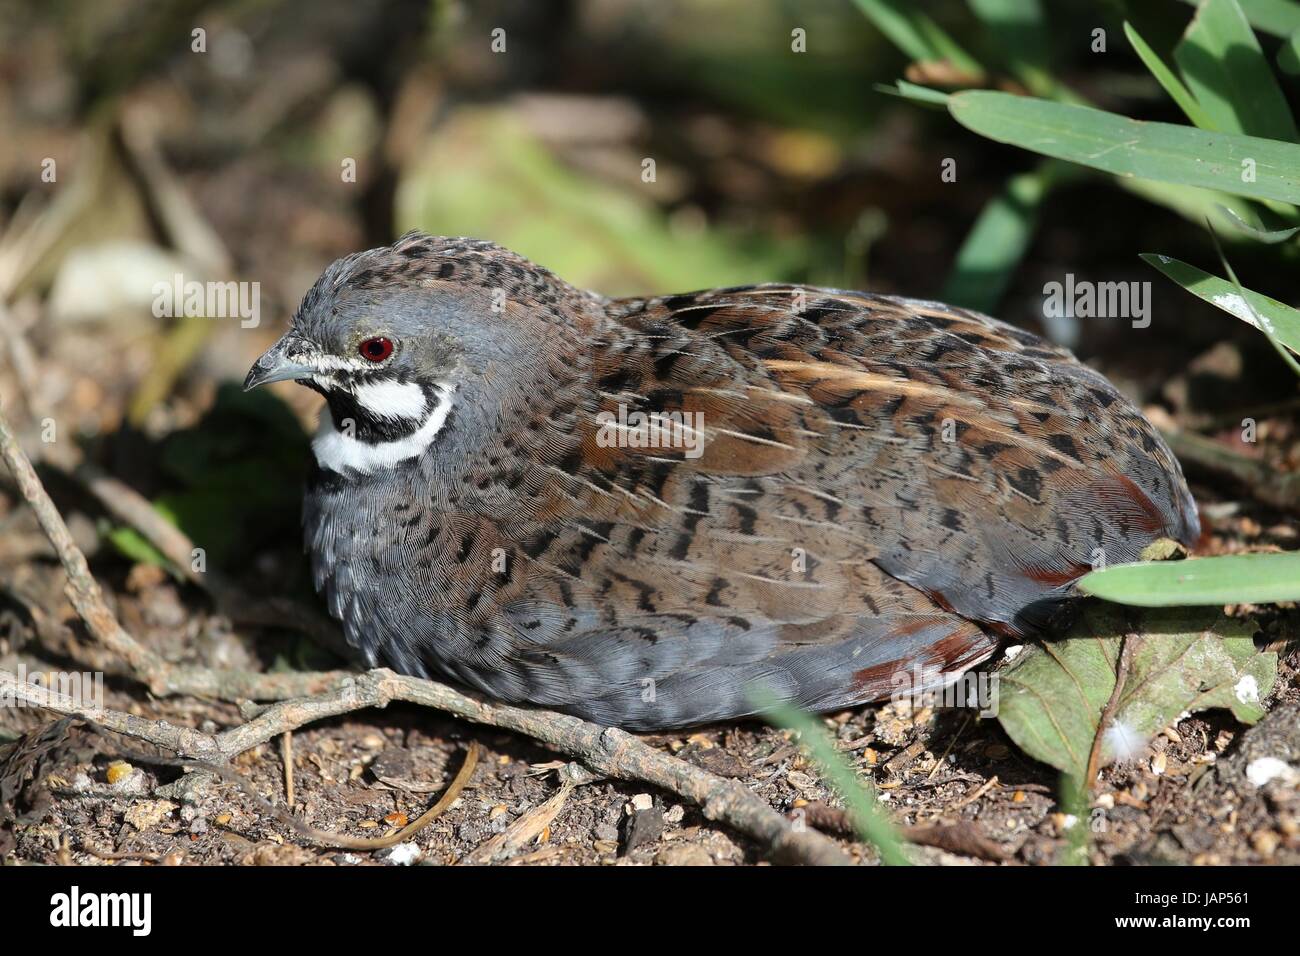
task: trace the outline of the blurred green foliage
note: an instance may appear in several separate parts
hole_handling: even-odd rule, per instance
[[[1168,60],[1127,21],[1123,30],[1140,61],[1200,130],[1163,123],[1141,122],[1091,107],[1059,78],[1043,78],[1048,63],[1040,53],[1050,48],[1046,8],[1036,0],[981,0],[971,3],[972,12],[994,44],[996,54],[1034,96],[967,89],[950,95],[899,81],[896,93],[931,104],[943,103],[957,122],[987,138],[1115,176],[1116,184],[1199,223],[1209,218],[1242,236],[1277,233],[1300,223],[1300,147],[1291,110],[1250,24],[1252,19],[1274,30],[1300,30],[1300,3],[1274,0],[1240,6],[1237,0],[1203,0],[1190,18],[1175,7],[1144,9],[1144,22],[1159,18],[1159,34],[1167,34],[1174,15],[1187,20]],[[1017,265],[1036,223],[1035,208],[1053,187],[1067,180],[1046,167],[1019,177],[984,212],[956,264],[947,286],[958,303],[991,311]],[[897,36],[896,16],[928,21],[920,12],[880,0],[860,0],[860,4],[888,36]],[[941,59],[947,41],[939,36],[919,53]],[[1109,41],[1103,30],[1092,35],[1099,54]]]
[[[213,406],[194,427],[174,432],[163,441],[158,460],[164,481],[171,488],[154,499],[155,509],[203,547],[209,568],[229,568],[269,546],[299,539],[301,492],[309,440],[288,407],[267,391],[246,392],[232,384],[220,387]],[[164,565],[161,555],[133,530],[124,528],[113,531],[109,540],[129,559]]]
[[[417,162],[402,180],[397,197],[397,218],[401,230],[417,227],[443,235],[486,235],[545,266],[572,283],[613,294],[700,288],[766,281],[790,273],[807,256],[801,239],[780,240],[768,235],[743,236],[688,226],[673,226],[656,205],[631,191],[580,176],[560,163],[516,118],[504,111],[485,108],[457,118],[430,137]],[[654,182],[644,184],[651,198]]]

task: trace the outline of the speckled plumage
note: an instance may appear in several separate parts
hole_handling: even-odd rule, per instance
[[[1031,635],[1042,628],[1100,554],[1109,564],[1132,559],[1157,536],[1195,541],[1199,522],[1177,462],[1153,428],[1103,377],[1037,337],[985,316],[937,303],[857,292],[774,285],[615,301],[572,288],[543,269],[491,243],[410,234],[391,246],[351,256],[331,266],[304,299],[288,336],[249,373],[252,386],[292,358],[294,369],[333,367],[309,380],[330,402],[303,513],[316,586],[365,658],[411,673],[448,676],[501,699],[546,705],[635,730],[682,726],[752,713],[751,691],[758,683],[808,709],[825,710],[889,696],[895,674],[919,663],[952,675],[990,656],[1000,635]],[[611,447],[598,415],[622,411],[701,414],[698,458],[682,447]],[[398,343],[393,358],[370,369],[356,363],[357,342],[378,334]],[[364,404],[380,394],[411,403],[410,417],[389,417]],[[356,440],[327,433],[352,418]]]

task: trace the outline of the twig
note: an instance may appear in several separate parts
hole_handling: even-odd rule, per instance
[[[321,830],[310,826],[276,807],[268,807],[276,817],[287,823],[303,837],[319,845],[343,849],[371,851],[389,848],[407,840],[425,828],[449,808],[470,780],[478,762],[479,749],[477,744],[471,742],[460,770],[439,799],[414,821],[395,833],[379,838],[363,838]],[[246,793],[251,788],[241,787]]]
[[[90,855],[107,862],[130,861],[138,861],[156,864],[161,863],[162,858],[153,854],[136,851],[126,851],[112,852],[99,849],[87,839],[83,838],[81,842],[81,849]]]
[[[571,780],[565,780],[557,793],[543,803],[523,814],[504,831],[478,847],[459,861],[459,865],[480,865],[492,863],[525,845],[529,841],[543,834],[563,808],[575,785]]]
[[[938,759],[933,767],[927,776],[927,780],[932,780],[942,766],[954,747],[957,741],[969,725],[971,720],[971,715],[967,714],[962,724],[949,741],[943,753]]]
[[[963,808],[968,805],[975,802],[985,795],[991,789],[999,784],[999,778],[995,775],[970,794],[949,808],[950,813]]]
[[[910,842],[935,848],[960,855],[977,858],[996,863],[1005,863],[1008,859],[1007,851],[984,835],[971,823],[963,821],[958,823],[908,827],[902,832]]]
[[[115,732],[151,743],[181,755],[213,760],[224,760],[228,755],[222,751],[219,737],[191,728],[174,725],[166,721],[145,718],[121,712],[87,705],[85,701],[43,686],[20,680],[12,673],[0,669],[0,702],[7,706],[38,707],[58,714],[80,717]]]
[[[1293,512],[1300,510],[1300,473],[1280,470],[1265,462],[1236,453],[1217,441],[1186,431],[1166,432],[1161,433],[1184,466],[1194,466],[1217,475],[1228,477],[1246,489],[1255,500],[1272,507]]]
[[[0,296],[0,342],[9,356],[10,364],[14,371],[19,393],[29,414],[34,414],[38,404],[37,360],[29,343],[7,309],[4,299]]]
[[[358,849],[382,849],[394,846],[408,839],[426,827],[451,806],[471,779],[479,758],[479,746],[475,743],[471,742],[464,761],[456,776],[438,801],[423,814],[397,833],[381,838],[368,840],[346,837],[349,843],[344,844],[347,848]]]
[[[1085,780],[1089,789],[1094,788],[1100,769],[1101,753],[1106,733],[1118,708],[1127,678],[1133,646],[1137,639],[1132,633],[1122,636],[1116,667],[1116,681],[1111,695],[1103,709],[1090,751]]]
[[[149,684],[162,683],[161,676],[168,668],[167,663],[156,654],[140,645],[123,630],[105,603],[98,585],[90,574],[85,558],[74,542],[66,525],[41,484],[30,461],[20,448],[4,417],[0,415],[0,451],[14,478],[23,497],[33,509],[41,526],[55,550],[68,575],[68,597],[96,640],[121,658]]]
[[[281,753],[284,771],[286,802],[287,806],[292,809],[295,803],[293,761],[292,732],[287,730],[281,737]]]
[[[209,588],[210,576],[194,570],[193,543],[181,530],[163,517],[148,499],[90,462],[82,461],[68,475],[92,494],[113,518],[132,527],[160,552],[176,570],[192,583],[204,589]]]

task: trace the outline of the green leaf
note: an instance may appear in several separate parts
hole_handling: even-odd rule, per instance
[[[1279,49],[1277,56],[1277,64],[1280,70],[1290,76],[1300,76],[1300,28],[1289,35],[1284,43]]]
[[[1197,102],[1193,95],[1153,49],[1146,42],[1129,22],[1125,21],[1124,26],[1125,33],[1130,43],[1144,64],[1160,84],[1194,125],[1204,130],[1215,130],[1216,126],[1210,116]]]
[[[1263,553],[1230,555],[1174,561],[1135,562],[1093,571],[1079,580],[1078,586],[1086,594],[1122,604],[1155,607],[1249,603],[1258,604],[1300,600],[1300,553]]]
[[[875,88],[880,92],[899,97],[930,106],[937,106],[946,109],[949,93],[901,80],[896,80],[894,85],[884,84],[876,84]]]
[[[1298,377],[1300,377],[1300,364],[1293,355],[1277,338],[1272,323],[1250,306],[1250,301],[1234,270],[1225,255],[1216,235],[1211,227],[1209,231],[1222,265],[1227,273],[1238,298],[1245,307],[1253,323],[1263,331],[1274,349]]]
[[[903,841],[888,817],[881,809],[870,781],[859,777],[845,761],[819,721],[796,708],[781,702],[769,691],[758,691],[754,696],[764,718],[775,725],[798,733],[802,743],[826,780],[842,797],[854,824],[864,839],[876,847],[882,863],[889,865],[911,865],[903,850]]]
[[[1277,654],[1256,652],[1252,625],[1206,609],[1182,609],[1145,612],[1135,632],[1127,610],[1110,605],[1088,603],[1066,637],[1030,647],[999,675],[998,719],[1011,738],[1031,756],[1082,780],[1086,777],[1090,752],[1105,708],[1115,689],[1117,665],[1124,635],[1133,633],[1130,666],[1110,727],[1120,725],[1131,739],[1146,741],[1184,713],[1222,707],[1247,724],[1263,717],[1262,701],[1276,680]],[[1101,751],[1102,766],[1117,758],[1109,733]]]
[[[133,528],[125,527],[117,527],[108,531],[104,538],[123,556],[132,562],[170,568],[169,564],[163,554]]]
[[[1156,254],[1143,253],[1140,257],[1182,287],[1207,302],[1259,329],[1257,318],[1267,323],[1269,328],[1260,329],[1294,352],[1300,355],[1300,311],[1267,296],[1246,289],[1243,296],[1232,282],[1210,274],[1179,260]]]
[[[1190,90],[1219,130],[1295,142],[1299,138],[1292,114],[1247,19],[1235,0],[1204,0],[1174,51],[1174,57]]]
[[[1124,177],[1133,177],[1204,188],[1263,200],[1272,199],[1290,203],[1300,202],[1300,146],[1262,138],[1210,132],[1179,125],[1140,121],[1092,108],[991,91],[975,90],[950,95],[948,108],[956,120],[969,129],[994,140]]]
[[[1260,242],[1267,244],[1274,244],[1282,242],[1290,238],[1300,231],[1300,226],[1294,227],[1274,229],[1267,229],[1249,222],[1235,211],[1220,204],[1220,209],[1225,219],[1234,228]]]
[[[984,312],[994,311],[1032,238],[1041,201],[1061,175],[1059,170],[1071,168],[1048,160],[1033,171],[1016,175],[1009,180],[1003,193],[988,202],[964,241],[941,295],[944,301]]]
[[[1240,6],[1247,19],[1254,28],[1268,34],[1286,38],[1300,28],[1300,6],[1292,0],[1240,0]],[[1188,4],[1197,5],[1201,0],[1183,0]]]
[[[978,61],[967,53],[925,13],[915,9],[913,5],[899,0],[856,0],[858,7],[887,38],[907,56],[915,61],[947,61],[962,71],[977,76],[982,76],[984,72]]]

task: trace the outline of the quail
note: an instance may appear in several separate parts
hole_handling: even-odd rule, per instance
[[[499,700],[546,706],[637,731],[729,720],[754,713],[756,688],[811,711],[824,711],[890,697],[899,673],[917,668],[942,683],[992,655],[1002,637],[1031,637],[1049,629],[1073,594],[1073,581],[1099,563],[1133,560],[1155,538],[1198,539],[1198,516],[1178,463],[1155,429],[1109,382],[1063,349],[986,315],[932,301],[785,284],[734,287],[652,298],[612,299],[574,287],[525,258],[488,241],[410,233],[393,244],[336,260],[306,294],[287,332],[251,368],[244,387],[292,379],[324,396],[302,516],[314,582],[349,641],[371,665],[453,679]]]

